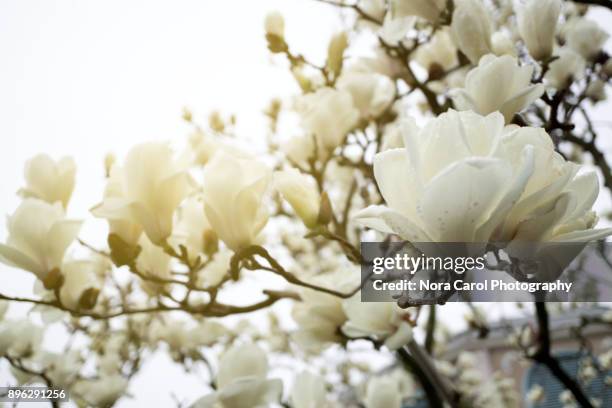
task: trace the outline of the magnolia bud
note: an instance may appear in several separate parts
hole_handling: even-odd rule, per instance
[[[550,57],[552,53],[556,28],[561,9],[561,0],[529,0],[523,5],[517,2],[517,19],[519,32],[527,47],[531,56],[537,60],[544,60]]]
[[[288,47],[284,39],[284,20],[282,15],[278,12],[271,12],[266,16],[264,24],[269,50],[274,53],[280,53],[288,51]]]
[[[456,2],[456,7],[453,13],[451,28],[456,43],[459,49],[468,57],[472,64],[477,64],[479,60],[482,56],[492,52],[491,38],[492,30],[492,24],[488,11],[483,3],[477,0],[462,0]]]
[[[284,19],[282,15],[278,11],[274,11],[267,14],[264,21],[265,31],[267,35],[274,35],[283,38],[284,36]]]
[[[327,67],[329,71],[333,73],[336,78],[339,75],[342,68],[344,51],[345,51],[348,45],[348,40],[347,33],[343,31],[333,36],[329,43],[328,50]]]
[[[313,179],[309,176],[301,173],[295,169],[287,169],[289,170],[279,171],[274,174],[274,184],[276,188],[290,205],[308,228],[314,228],[317,224],[317,220],[319,213],[319,197],[317,189]]]

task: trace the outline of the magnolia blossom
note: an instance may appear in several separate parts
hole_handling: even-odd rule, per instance
[[[102,285],[102,282],[98,276],[97,265],[95,261],[87,260],[71,260],[63,264],[62,271],[64,278],[64,282],[60,290],[60,298],[63,304],[69,308],[75,310],[82,308],[92,308],[95,304]]]
[[[403,130],[405,148],[393,149],[377,154],[374,159],[374,175],[387,206],[371,206],[357,214],[357,219],[365,225],[386,233],[394,233],[411,242],[452,242],[527,241],[552,240],[562,242],[579,242],[599,239],[612,233],[612,229],[592,230],[597,218],[591,208],[599,190],[595,175],[591,173],[576,178],[578,166],[563,159],[555,150],[551,139],[543,129],[511,126],[505,127],[502,115],[494,112],[486,117],[470,112],[450,111],[433,120],[420,130],[413,122],[407,121]],[[398,174],[404,175],[398,183]]]
[[[488,11],[483,3],[478,0],[461,0],[455,2],[455,8],[452,18],[451,29],[457,46],[468,58],[475,65],[482,56],[492,52],[491,36],[492,34],[492,22]]]
[[[515,58],[506,55],[499,57],[488,55],[481,59],[478,66],[470,71],[467,75],[464,89],[454,89],[453,100],[458,110],[472,110],[477,113],[484,114],[499,111],[503,114],[506,122],[510,122],[514,114],[520,111],[542,95],[545,87],[541,84],[531,84],[534,67],[530,65],[518,66]]]
[[[517,19],[519,32],[527,47],[531,56],[537,60],[544,60],[550,57],[553,49],[555,32],[561,9],[561,0],[528,0],[523,4],[517,2]]]
[[[65,252],[69,246],[75,239],[81,227],[81,221],[65,219],[64,211],[60,202],[52,204],[37,199],[29,198],[23,201],[13,214],[7,221],[7,227],[9,235],[6,244],[0,244],[0,260],[5,263],[32,272],[44,283],[50,272],[61,267]]]
[[[458,62],[457,53],[457,49],[452,40],[449,29],[441,28],[434,35],[430,41],[417,48],[415,55],[415,60],[431,73],[437,71],[447,71],[457,66]]]
[[[191,180],[184,166],[175,159],[172,151],[167,143],[156,143],[152,142],[142,144],[135,147],[128,153],[123,168],[117,169],[112,188],[106,190],[103,202],[92,209],[93,215],[113,221],[120,221],[141,226],[151,241],[157,245],[164,243],[172,232],[173,216],[175,210],[189,192]]]
[[[320,89],[315,92],[301,96],[297,101],[296,108],[301,117],[303,126],[306,131],[316,137],[317,145],[316,144],[317,156],[325,157],[338,146],[341,144],[348,133],[357,123],[360,114],[359,110],[355,107],[351,93],[347,91],[325,87]]]
[[[385,346],[392,350],[400,348],[409,342],[412,338],[412,328],[406,319],[407,315],[405,311],[401,309],[394,303],[387,302],[373,303],[365,303],[360,301],[360,295],[356,295],[348,299],[343,302],[343,308],[348,319],[346,323],[342,326],[343,333],[350,337],[373,337],[384,341]]]
[[[217,391],[199,399],[191,407],[196,408],[211,408],[215,407],[228,408],[264,408],[279,400],[282,392],[282,381],[277,379],[267,379],[268,363],[264,351],[255,344],[235,344],[221,358],[216,379]]]
[[[343,325],[347,318],[342,305],[342,299],[332,295],[308,289],[304,289],[299,293],[302,301],[295,304],[292,311],[292,316],[299,327],[292,337],[297,344],[306,351],[315,352],[320,350],[332,343],[340,341],[339,329]],[[347,285],[340,285],[344,289]]]
[[[417,16],[429,21],[432,23],[436,23],[441,13],[446,7],[446,0],[391,0],[389,3],[389,11],[393,19],[409,16]]]
[[[571,49],[567,47],[563,47],[554,52],[559,58],[550,63],[549,68],[544,77],[547,83],[557,89],[563,89],[569,86],[573,80],[581,79],[584,73],[586,63],[582,56]]]
[[[293,408],[324,408],[329,407],[326,397],[326,389],[324,380],[319,376],[306,371],[304,371],[296,376],[290,397]]]
[[[355,71],[345,71],[339,79],[337,85],[338,89],[348,91],[352,97],[353,104],[359,111],[362,118],[369,119],[375,118],[381,115],[389,106],[393,100],[395,93],[395,87],[392,81],[386,76],[375,73],[363,73]]]
[[[45,154],[39,154],[26,162],[24,175],[27,185],[18,192],[23,196],[37,198],[52,204],[59,201],[66,209],[74,188],[76,167],[73,159],[69,157],[65,157],[56,162],[52,158]]]
[[[293,168],[281,171],[274,172],[274,183],[276,188],[282,195],[284,199],[288,201],[294,210],[308,228],[314,228],[318,223],[319,210],[321,199],[314,181],[310,176],[301,173],[296,169]]]
[[[234,252],[255,243],[257,236],[268,221],[268,213],[262,201],[271,178],[271,173],[267,166],[254,160],[241,158],[221,152],[215,155],[205,168],[203,192],[205,213],[210,224],[221,240]]]
[[[567,45],[569,47],[581,55],[586,59],[592,59],[601,51],[604,44],[610,35],[605,31],[595,22],[589,19],[583,18],[576,18],[567,23],[568,26],[565,33]]]
[[[171,238],[169,240],[171,244],[178,251],[180,245],[185,247],[192,262],[201,254],[205,252],[210,248],[216,246],[217,238],[205,215],[203,198],[198,196],[193,196],[186,199],[177,210],[177,218]]]

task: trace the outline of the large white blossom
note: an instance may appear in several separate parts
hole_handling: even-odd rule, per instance
[[[50,272],[61,267],[66,250],[75,239],[81,227],[81,221],[66,219],[61,202],[50,204],[44,201],[32,198],[24,200],[7,221],[7,227],[9,235],[6,244],[0,244],[0,260],[5,263],[31,272],[44,282]]]
[[[364,73],[356,71],[347,70],[342,74],[337,83],[338,89],[348,91],[352,97],[353,104],[359,111],[362,118],[367,119],[373,119],[381,115],[390,105],[393,100],[395,93],[395,88],[392,81],[386,76],[376,73]]]
[[[581,55],[586,59],[592,59],[601,51],[604,44],[610,35],[600,27],[595,21],[584,18],[575,18],[568,22],[565,31],[567,46]]]
[[[568,47],[563,47],[555,51],[555,55],[559,57],[550,64],[549,69],[546,73],[544,78],[548,84],[557,89],[564,89],[568,87],[573,80],[581,79],[584,74],[586,63],[583,57]]]
[[[542,95],[544,91],[544,85],[531,83],[534,67],[530,65],[519,66],[516,59],[506,55],[499,57],[488,55],[482,58],[477,67],[471,70],[467,75],[464,88],[453,90],[453,100],[458,110],[470,110],[482,114],[488,114],[499,110],[504,116],[506,122],[510,122],[514,114],[520,111]]]
[[[307,371],[303,371],[295,377],[293,387],[291,391],[290,399],[293,407],[296,408],[324,408],[329,407],[328,401],[326,399],[326,389],[324,380],[319,376]]]
[[[215,155],[205,168],[204,173],[203,198],[206,216],[211,226],[221,240],[234,252],[255,243],[258,235],[268,221],[268,211],[262,201],[271,179],[271,172],[266,165],[252,159],[245,159],[221,152]]]
[[[296,103],[297,110],[301,117],[303,126],[307,134],[315,136],[317,142],[316,147],[318,157],[327,157],[335,148],[341,144],[349,131],[356,125],[359,118],[359,110],[355,107],[351,93],[347,91],[327,87],[319,89],[315,92],[301,96]]]
[[[174,156],[173,152],[167,143],[150,142],[136,146],[128,153],[124,165],[110,182],[115,183],[111,189],[107,188],[103,202],[92,209],[93,214],[113,222],[119,221],[142,227],[144,231],[152,242],[158,245],[163,244],[172,232],[174,212],[178,206],[189,193],[191,181],[184,164],[180,163]]]
[[[484,117],[471,112],[450,111],[429,122],[422,130],[409,120],[403,129],[405,148],[391,149],[376,155],[374,159],[374,175],[387,205],[368,207],[357,214],[357,218],[365,225],[386,233],[394,233],[412,242],[479,242],[521,240],[586,241],[608,236],[612,229],[593,230],[597,218],[591,208],[599,190],[596,176],[592,173],[576,176],[578,166],[566,160],[555,151],[551,139],[543,129],[527,127],[504,126],[503,117],[497,112]]]

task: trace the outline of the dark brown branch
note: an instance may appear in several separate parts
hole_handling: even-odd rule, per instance
[[[551,342],[548,313],[544,302],[535,302],[536,315],[539,329],[539,348],[537,352],[531,356],[532,359],[546,366],[550,371],[573,395],[575,399],[582,407],[593,408],[593,406],[576,380],[570,377],[561,366],[559,362],[551,353]]]

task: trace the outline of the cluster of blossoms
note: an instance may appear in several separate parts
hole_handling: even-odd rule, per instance
[[[154,141],[133,147],[120,163],[109,155],[106,160],[106,187],[90,213],[108,224],[104,239],[94,245],[79,238],[82,221],[70,218],[67,212],[75,183],[75,161],[38,155],[26,163],[22,201],[7,221],[8,238],[0,247],[0,261],[36,275],[35,298],[14,299],[2,292],[0,298],[32,303],[45,323],[60,321],[93,352],[89,356],[77,348],[62,356],[43,350],[43,328],[26,320],[3,319],[0,325],[0,354],[10,362],[13,376],[21,383],[40,382],[69,389],[82,405],[110,406],[128,393],[129,381],[140,369],[145,357],[164,347],[184,368],[207,367],[210,390],[192,406],[216,408],[264,407],[282,403],[297,408],[347,406],[397,408],[417,395],[414,376],[398,368],[374,375],[376,364],[361,366],[350,359],[354,347],[366,345],[374,360],[409,352],[419,382],[427,376],[446,398],[450,389],[470,406],[514,407],[518,403],[513,384],[500,373],[491,379],[480,378],[472,355],[463,355],[453,363],[428,357],[412,334],[421,332],[422,306],[403,309],[393,303],[361,303],[359,295],[360,239],[392,237],[413,242],[451,242],[494,243],[517,260],[536,261],[555,243],[595,241],[612,235],[612,228],[595,228],[599,218],[592,208],[600,192],[600,180],[612,190],[612,174],[586,106],[603,102],[612,72],[612,61],[602,47],[609,35],[588,16],[586,5],[556,0],[495,1],[463,0],[361,0],[354,4],[336,3],[354,16],[349,27],[331,37],[324,63],[316,63],[290,48],[283,17],[275,11],[264,20],[268,48],[282,64],[286,63],[301,92],[290,101],[274,100],[266,111],[270,124],[267,145],[246,149],[231,129],[233,121],[212,113],[207,126],[197,124],[189,111],[184,118],[193,129],[185,147]],[[311,366],[283,383],[273,365],[282,355]],[[265,330],[229,317],[271,308]],[[312,369],[329,350],[345,355],[350,364]],[[367,54],[357,44],[359,39],[375,40]],[[444,350],[442,340],[428,352]],[[291,307],[282,320],[275,312]],[[427,343],[440,332],[427,331]],[[192,319],[173,318],[182,311]],[[609,351],[600,363],[609,366]]]

